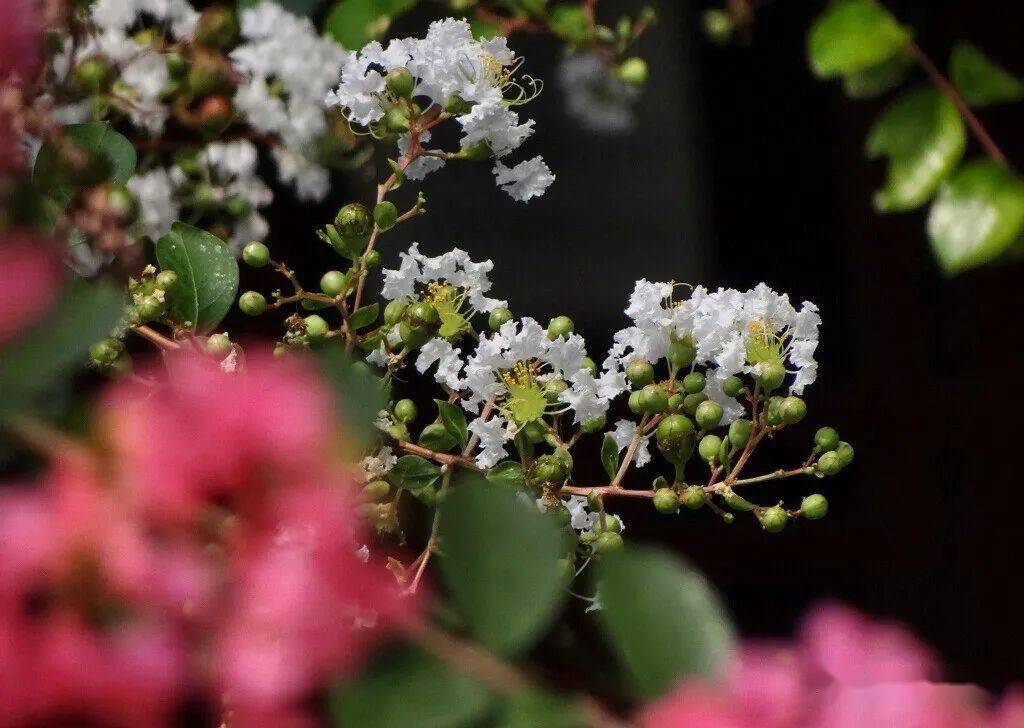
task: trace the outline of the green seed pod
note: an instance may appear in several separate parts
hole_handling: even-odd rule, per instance
[[[672,414],[665,417],[658,425],[656,429],[656,438],[659,448],[666,449],[670,451],[678,449],[689,438],[693,436],[694,426],[690,419],[681,414]]]
[[[320,286],[321,290],[325,295],[333,297],[339,296],[344,292],[347,281],[345,274],[337,270],[331,270],[324,273],[320,280]]]
[[[829,476],[837,474],[842,469],[843,465],[839,456],[835,451],[830,451],[821,455],[817,462],[816,468],[818,472],[824,475]]]
[[[569,317],[562,315],[551,319],[547,329],[547,334],[549,339],[554,340],[560,338],[567,338],[574,332],[574,323]]]
[[[402,320],[407,307],[407,302],[400,300],[395,300],[389,302],[386,306],[384,312],[384,320],[387,325],[393,325]]]
[[[798,423],[806,416],[807,410],[806,402],[799,397],[791,395],[784,398],[780,406],[780,414],[783,422],[788,425],[792,425]]]
[[[679,503],[679,499],[676,493],[672,488],[665,487],[655,490],[653,497],[653,505],[660,513],[671,514],[678,512]]]
[[[721,438],[716,435],[709,434],[704,436],[699,442],[698,451],[702,459],[710,463],[717,462],[722,443]]]
[[[646,81],[648,77],[648,68],[646,63],[641,57],[631,57],[624,60],[619,66],[617,70],[618,77],[623,81],[631,85],[643,85]]]
[[[700,404],[708,399],[706,393],[702,392],[697,392],[695,393],[685,395],[683,402],[683,412],[695,417],[696,411]]]
[[[826,452],[836,449],[839,443],[839,436],[836,430],[830,427],[823,427],[816,431],[814,438],[815,446],[815,452]]]
[[[658,384],[649,384],[641,390],[640,404],[645,413],[660,413],[667,412],[668,408],[668,394],[664,387]]]
[[[584,357],[582,361],[582,365],[584,369],[588,371],[592,376],[596,377],[598,374],[598,368],[595,362],[589,357]]]
[[[594,542],[593,547],[595,552],[601,554],[622,550],[624,543],[622,538],[619,533],[609,530],[599,534]]]
[[[417,301],[409,306],[406,313],[408,318],[413,325],[419,325],[425,327],[435,327],[439,325],[440,319],[438,311],[431,303],[424,301]]]
[[[607,420],[606,416],[603,414],[584,421],[581,425],[581,431],[587,434],[591,434],[600,431],[605,427]]]
[[[387,73],[385,80],[388,89],[398,98],[410,98],[414,89],[415,80],[410,72],[405,67],[398,67]]]
[[[399,335],[402,342],[410,349],[415,349],[421,346],[430,340],[431,334],[429,330],[421,326],[411,326],[408,322],[403,320],[399,325]]]
[[[544,385],[544,393],[545,397],[549,403],[555,403],[559,401],[559,395],[566,390],[569,386],[564,380],[558,379],[552,379]]]
[[[155,284],[157,288],[166,291],[172,288],[177,283],[177,274],[172,270],[162,270],[155,278]]]
[[[506,308],[500,307],[492,310],[488,317],[488,325],[491,330],[496,332],[500,329],[502,325],[512,320],[513,316],[510,310]]]
[[[696,355],[696,348],[694,343],[692,337],[688,335],[682,338],[678,339],[673,335],[669,348],[667,358],[674,371],[677,371],[691,366],[695,359]]]
[[[386,231],[392,228],[396,223],[398,215],[397,208],[392,202],[386,200],[377,204],[374,209],[374,220],[378,228],[382,231]]]
[[[777,533],[782,531],[785,527],[789,519],[787,512],[780,506],[776,505],[758,512],[757,516],[764,530],[771,533]]]
[[[818,520],[825,517],[828,511],[828,504],[826,498],[820,494],[812,494],[805,497],[802,501],[800,511],[802,516],[809,520]]]
[[[308,338],[312,341],[317,341],[326,337],[329,331],[329,327],[326,321],[320,315],[313,314],[304,318],[305,331]]]
[[[707,500],[707,495],[702,487],[698,485],[691,485],[685,487],[682,492],[680,497],[680,501],[688,510],[697,510],[703,506]]]
[[[643,414],[642,401],[642,391],[635,391],[630,393],[628,400],[628,407],[630,411],[636,414]]]
[[[722,386],[724,394],[729,397],[735,398],[741,395],[745,389],[742,381],[738,376],[732,375],[725,379]]]
[[[841,467],[845,467],[853,462],[854,458],[854,449],[848,442],[840,441],[834,451],[839,460]]]
[[[565,479],[566,475],[566,471],[561,461],[552,455],[543,455],[535,461],[533,469],[533,478],[539,482],[553,484],[561,484]]]
[[[718,426],[724,414],[722,407],[717,403],[711,400],[705,400],[698,405],[695,414],[696,420],[699,426],[706,431]]]
[[[704,375],[699,372],[691,372],[684,377],[682,381],[683,391],[687,394],[693,394],[702,392],[705,388],[706,382]]]
[[[418,413],[416,405],[411,399],[402,399],[395,403],[393,410],[396,419],[401,422],[408,424],[412,423],[416,418]]]
[[[739,419],[730,424],[728,435],[728,439],[735,447],[740,448],[744,447],[749,439],[752,429],[752,422],[747,419]]]
[[[380,502],[385,500],[388,496],[390,492],[390,485],[387,481],[381,480],[370,481],[363,489],[362,492],[363,499],[368,502]]]
[[[786,372],[782,364],[778,362],[760,362],[755,367],[755,377],[765,391],[770,392],[778,388],[785,381]]]
[[[368,209],[360,203],[349,203],[341,208],[337,214],[334,223],[341,236],[348,239],[365,237],[369,235],[372,229],[372,218]]]
[[[266,266],[270,261],[270,253],[269,249],[264,243],[257,241],[252,241],[243,248],[242,257],[244,262],[252,267],[259,268]]]
[[[654,369],[650,362],[643,360],[634,360],[628,364],[625,370],[626,377],[635,389],[641,389],[654,381]]]
[[[232,343],[227,333],[215,333],[208,337],[204,345],[206,352],[213,356],[218,357],[227,355],[232,350]]]

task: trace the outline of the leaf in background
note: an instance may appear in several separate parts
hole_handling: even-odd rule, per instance
[[[910,92],[893,102],[873,125],[866,143],[866,153],[869,158],[888,156],[888,179],[885,187],[874,194],[874,203],[881,212],[905,211],[916,208],[928,201],[941,183],[953,170],[962,157],[966,144],[966,132],[961,116],[952,102],[942,93],[929,88]]]
[[[904,47],[890,58],[877,65],[845,75],[842,80],[844,91],[850,98],[859,99],[872,98],[881,95],[900,84],[906,76],[908,70],[914,62],[913,55]]]
[[[981,106],[1024,99],[1024,82],[1004,69],[989,58],[979,49],[967,42],[959,41],[954,45],[950,60],[950,70],[951,80],[966,102],[973,106]]]
[[[455,448],[457,444],[456,440],[443,426],[435,427],[428,426],[423,429],[418,440],[418,444],[436,452],[440,452],[445,453]]]
[[[733,632],[722,604],[705,578],[688,564],[667,552],[650,548],[627,547],[624,551],[605,555],[598,564],[597,591],[602,608],[597,614],[601,627],[630,677],[637,694],[646,699],[658,698],[683,677],[696,676],[712,679],[718,676],[729,656],[733,641]]]
[[[440,534],[443,551],[440,563],[442,576],[473,636],[489,649],[504,654],[520,653],[530,648],[556,614],[565,594],[558,559],[563,555],[560,531],[553,518],[542,513],[530,502],[524,502],[513,491],[495,487],[478,474],[462,469],[455,472],[451,490],[441,503]]]
[[[443,400],[435,399],[439,412],[441,420],[446,430],[459,445],[464,449],[468,443],[468,429],[466,419],[461,408],[453,404]]]
[[[605,435],[602,445],[601,452],[601,461],[605,471],[610,479],[614,478],[619,466],[618,457],[619,449],[614,438],[610,435]]]
[[[501,29],[497,24],[477,19],[470,19],[470,24],[471,32],[473,37],[479,40],[489,40],[502,35]]]
[[[346,430],[347,440],[352,440],[353,454],[366,445],[368,440],[378,433],[373,423],[379,411],[387,405],[387,393],[381,381],[371,373],[361,360],[354,361],[345,350],[343,345],[336,341],[328,341],[313,352],[323,374],[335,394],[336,409]]]
[[[523,489],[526,485],[524,468],[521,463],[513,460],[509,460],[498,464],[489,470],[486,474],[487,480],[495,484],[516,489]]]
[[[589,722],[581,714],[577,706],[555,695],[534,691],[520,694],[509,700],[506,704],[496,724],[496,728],[584,728]]]
[[[161,270],[173,270],[177,275],[177,282],[168,292],[170,312],[180,324],[190,323],[197,331],[208,331],[216,327],[231,308],[238,288],[239,273],[237,262],[226,244],[214,235],[181,222],[174,222],[169,233],[157,240],[155,251]]]
[[[815,20],[809,31],[807,46],[808,57],[813,71],[819,78],[833,78],[866,70],[889,59],[905,46],[911,35],[886,9],[872,0],[848,0],[831,5]]]
[[[411,491],[417,491],[432,485],[441,477],[441,467],[418,456],[409,454],[400,457],[389,473],[396,486]]]
[[[394,19],[414,6],[417,0],[339,0],[329,12],[324,24],[324,30],[333,37],[345,48],[351,50],[359,50],[369,41],[380,37],[386,32]]]
[[[109,335],[124,315],[124,292],[109,286],[78,281],[67,286],[53,311],[0,351],[0,418],[20,414],[37,399],[48,392],[57,381],[75,369],[84,366],[90,345]]]
[[[967,163],[941,189],[931,209],[927,225],[933,252],[946,273],[951,275],[989,262],[1011,247],[1024,233],[1024,179],[1014,171],[993,161],[984,160]]]
[[[486,689],[470,679],[451,671],[444,663],[418,650],[405,649],[387,654],[358,679],[333,690],[329,700],[333,725],[341,727],[378,728],[456,728],[473,724],[489,709],[492,700]]]
[[[554,34],[566,41],[575,42],[584,42],[589,36],[590,28],[587,14],[581,5],[577,4],[560,4],[551,8],[549,15],[549,25]]]
[[[136,162],[136,152],[131,143],[106,122],[90,122],[68,126],[63,129],[65,136],[86,153],[100,152],[110,166],[106,178],[124,185],[134,173]],[[33,179],[36,183],[49,187],[48,194],[63,207],[67,204],[73,193],[75,185],[63,172],[64,164],[57,146],[47,141],[40,149],[33,168]]]
[[[348,323],[350,331],[357,331],[373,323],[377,318],[379,310],[379,303],[375,302],[366,306],[360,308],[353,312],[349,319]]]

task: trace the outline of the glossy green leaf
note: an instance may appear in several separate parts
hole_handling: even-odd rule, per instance
[[[89,346],[108,335],[124,315],[125,298],[123,292],[110,286],[93,284],[79,281],[66,287],[52,311],[42,319],[0,350],[0,418],[23,413],[65,376],[77,368],[85,367]]]
[[[524,502],[511,490],[494,487],[478,474],[460,468],[453,476],[452,488],[441,504],[440,537],[442,545],[441,574],[472,635],[490,650],[506,654],[520,653],[528,649],[546,628],[556,613],[565,595],[559,562],[562,552],[560,531],[553,519],[544,515],[530,502]]]
[[[1004,102],[1015,101],[1024,98],[1024,82],[1004,69],[989,58],[979,49],[969,43],[961,41],[955,44],[950,59],[950,68],[951,80],[966,102],[973,106],[982,106]]]
[[[379,311],[379,303],[375,302],[354,311],[349,318],[348,324],[350,331],[357,331],[370,325],[376,321]]]
[[[403,650],[385,655],[357,680],[333,690],[329,700],[333,725],[343,728],[457,728],[475,723],[489,709],[492,700],[486,689],[474,681],[453,671],[437,659],[417,650]]]
[[[394,19],[411,8],[416,4],[416,0],[339,0],[328,13],[323,29],[344,47],[350,50],[358,50],[369,41],[384,36]]]
[[[883,212],[903,211],[916,208],[927,202],[944,179],[951,173],[962,157],[966,144],[966,131],[961,117],[952,101],[936,90],[925,88],[908,93],[891,104],[873,126],[866,142],[866,154],[871,158],[888,157],[888,178],[885,187],[877,192],[874,199],[876,207]]]
[[[889,59],[905,46],[911,35],[883,6],[871,0],[849,0],[832,4],[813,23],[808,34],[807,51],[812,71],[820,78],[833,78],[862,71],[877,65]]]
[[[468,428],[465,416],[461,408],[453,404],[443,400],[435,399],[439,412],[441,420],[446,430],[463,449],[468,443]]]
[[[86,153],[98,152],[102,154],[109,166],[109,173],[106,178],[122,184],[126,183],[134,173],[136,162],[136,152],[130,141],[111,127],[108,122],[89,122],[67,126],[63,131],[66,137]],[[61,206],[66,205],[73,193],[75,185],[61,171],[63,165],[58,147],[48,141],[42,146],[37,154],[33,170],[33,178],[36,183],[46,185],[51,196]]]
[[[618,458],[619,450],[618,446],[614,438],[610,435],[605,435],[602,445],[601,452],[601,461],[604,469],[610,479],[614,478],[619,466],[619,462]]]
[[[1017,172],[991,161],[986,160],[967,163],[941,189],[931,209],[928,221],[928,231],[934,254],[947,274],[955,274],[991,261],[1010,248],[1024,234],[1024,180]]]
[[[510,460],[498,464],[489,470],[486,474],[487,480],[495,484],[516,489],[520,489],[524,488],[526,484],[524,468],[521,463],[517,461]]]
[[[226,244],[212,234],[181,222],[174,222],[169,233],[157,240],[155,251],[161,270],[173,270],[177,275],[177,282],[168,292],[171,315],[181,324],[202,332],[215,328],[231,308],[238,288],[239,272],[237,262]]]
[[[631,679],[634,690],[641,698],[652,699],[663,694],[683,677],[716,678],[725,665],[733,642],[733,633],[723,606],[706,579],[688,564],[666,552],[649,548],[628,547],[623,551],[603,556],[598,566],[597,591],[602,608],[597,614],[602,630]]]
[[[443,427],[428,427],[424,428],[419,437],[418,444],[436,452],[446,453],[454,449],[458,444],[454,437]]]
[[[584,728],[589,724],[577,706],[556,695],[531,690],[516,696],[505,704],[494,728]]]
[[[441,476],[441,467],[421,457],[409,454],[399,458],[389,473],[395,484],[401,488],[414,491],[433,485]]]
[[[842,79],[844,91],[850,98],[861,99],[879,96],[897,86],[903,81],[914,61],[912,54],[904,48],[888,59],[877,65],[845,75]]]

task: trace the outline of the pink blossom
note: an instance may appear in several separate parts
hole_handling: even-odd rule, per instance
[[[0,250],[4,263],[0,270],[0,345],[4,344],[24,328],[45,314],[55,298],[60,280],[60,264],[53,251],[52,244],[47,238],[28,232],[9,232],[0,234]]]
[[[0,82],[15,76],[23,81],[31,81],[38,69],[40,61],[40,38],[42,27],[38,9],[39,3],[35,0],[5,0],[3,21],[0,25]]]

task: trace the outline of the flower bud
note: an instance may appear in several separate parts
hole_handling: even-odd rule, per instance
[[[678,512],[679,499],[676,493],[672,488],[665,487],[655,490],[653,497],[653,505],[660,513],[671,514]]]
[[[617,73],[618,77],[626,83],[633,85],[643,85],[646,81],[648,77],[648,68],[646,63],[642,58],[636,57],[631,57],[626,59],[618,66]]]
[[[371,216],[367,208],[360,203],[351,203],[342,207],[336,215],[334,223],[342,238],[361,238],[369,235],[373,224]]]
[[[526,424],[523,428],[523,432],[529,442],[536,444],[543,442],[547,433],[545,427],[538,421],[534,420]]]
[[[693,394],[701,392],[705,389],[706,381],[704,375],[699,372],[691,372],[684,377],[682,381],[683,390],[687,394]]]
[[[668,393],[660,384],[647,384],[641,391],[640,406],[645,413],[660,413],[667,412],[668,408]]]
[[[669,411],[671,412],[678,413],[684,411],[685,395],[677,392],[669,397]]]
[[[649,361],[637,359],[631,362],[626,366],[625,373],[627,378],[635,389],[640,389],[652,383],[655,375],[653,367]]]
[[[385,200],[374,206],[374,220],[378,228],[382,231],[386,231],[392,228],[396,223],[398,215],[396,206],[390,201]]]
[[[379,266],[381,261],[380,252],[375,249],[365,254],[364,262],[367,269],[373,269]]]
[[[513,317],[511,312],[508,308],[499,307],[490,312],[488,319],[488,326],[493,331],[498,331],[502,325],[512,320]]]
[[[407,307],[407,302],[400,300],[393,300],[388,303],[384,310],[384,320],[387,325],[393,325],[402,320]],[[323,280],[320,284],[323,285]]]
[[[697,510],[703,506],[707,500],[707,495],[702,487],[698,485],[691,485],[684,488],[680,497],[680,501],[684,506],[690,510]]]
[[[802,500],[800,512],[803,517],[809,520],[818,520],[826,516],[828,509],[828,504],[826,498],[820,494],[812,494],[807,496]]]
[[[390,132],[396,134],[401,134],[407,132],[410,127],[410,121],[407,109],[402,106],[394,105],[387,108],[383,121],[386,129]]]
[[[701,403],[708,399],[706,393],[702,392],[697,392],[695,393],[684,395],[682,410],[686,413],[694,417],[697,409]]]
[[[678,370],[686,368],[692,365],[696,356],[696,348],[692,336],[688,335],[682,338],[676,338],[673,334],[667,357],[673,369]]]
[[[732,375],[725,379],[722,386],[723,391],[726,396],[734,398],[740,396],[744,390],[744,386],[742,381],[738,376]]]
[[[426,301],[417,301],[409,306],[406,313],[410,321],[413,325],[418,325],[426,327],[436,327],[440,322],[439,314],[436,308],[430,303]]]
[[[705,400],[698,405],[695,414],[696,420],[699,426],[706,431],[718,426],[723,416],[723,409],[718,403],[711,400]]]
[[[266,266],[270,261],[270,253],[268,247],[260,241],[252,241],[243,248],[242,255],[243,261],[252,267],[259,268]]]
[[[752,422],[747,419],[739,419],[730,424],[728,435],[728,439],[735,447],[740,448],[744,447],[749,439],[752,429]]]
[[[486,141],[480,141],[469,145],[462,147],[460,153],[464,158],[470,161],[486,161],[494,156],[493,151],[490,146]]]
[[[387,499],[390,492],[390,485],[387,481],[381,480],[375,480],[368,483],[362,490],[362,496],[365,501],[373,503],[381,502]]]
[[[120,340],[113,338],[106,338],[91,345],[89,349],[89,356],[90,360],[94,365],[101,366],[109,366],[115,363],[124,350],[124,345]]]
[[[720,8],[713,8],[705,11],[702,17],[702,23],[704,31],[708,38],[714,42],[720,44],[724,44],[728,41],[734,30],[734,24],[730,15],[727,11]]]
[[[347,279],[344,273],[336,270],[331,270],[324,273],[320,281],[320,286],[321,290],[325,295],[333,297],[341,295],[345,290]]]
[[[841,467],[845,467],[853,462],[854,458],[854,449],[848,442],[840,441],[837,446],[835,452],[839,460]]]
[[[564,380],[558,379],[552,379],[545,384],[543,390],[545,397],[549,403],[555,403],[559,401],[558,399],[559,395],[567,389],[569,385]]]
[[[144,296],[136,305],[136,311],[141,321],[146,322],[156,319],[164,313],[166,307],[164,302],[155,296]]]
[[[215,333],[208,337],[204,345],[205,351],[212,356],[219,357],[227,355],[232,350],[232,343],[227,333]]]
[[[407,424],[411,423],[417,418],[417,408],[414,402],[409,399],[402,399],[395,403],[393,410],[396,419],[401,422]]]
[[[766,420],[769,425],[777,425],[782,424],[782,417],[781,406],[783,398],[778,396],[774,396],[769,399],[766,409]]]
[[[757,516],[764,530],[771,533],[777,533],[782,531],[785,527],[789,519],[787,512],[780,506],[776,505],[758,512]]]
[[[607,420],[606,416],[603,414],[584,421],[581,425],[581,431],[587,434],[591,434],[600,431],[605,427]]]
[[[325,338],[329,330],[327,322],[319,315],[315,314],[305,317],[304,322],[306,335],[312,341],[317,341]]]
[[[430,331],[424,327],[420,326],[413,326],[408,322],[404,320],[399,323],[399,335],[402,342],[410,349],[415,349],[426,343],[431,337]]]
[[[683,414],[671,414],[662,419],[656,429],[656,438],[659,448],[671,451],[680,447],[694,432],[694,424]]]
[[[195,42],[205,46],[224,50],[233,47],[237,42],[239,30],[238,20],[233,10],[223,6],[212,6],[203,11],[198,20],[193,36]]]
[[[815,446],[815,452],[827,452],[835,449],[839,443],[839,436],[836,430],[830,427],[823,427],[816,431],[814,438]]]
[[[630,393],[628,400],[628,407],[630,411],[636,414],[642,414],[644,410],[642,406],[642,391],[635,391]]]
[[[823,475],[829,476],[837,474],[842,469],[843,465],[838,454],[834,451],[830,451],[821,455],[818,460],[816,466],[816,470]]]
[[[410,98],[413,92],[415,84],[415,80],[410,72],[405,67],[400,67],[392,70],[386,75],[385,80],[388,89],[398,98]]]
[[[702,459],[710,463],[717,462],[722,444],[721,438],[716,435],[709,434],[704,436],[699,442],[698,451]]]
[[[766,392],[770,392],[781,386],[785,378],[786,374],[785,370],[781,362],[759,362],[755,367],[755,378]]]
[[[564,465],[559,459],[552,455],[543,455],[535,461],[533,469],[533,475],[534,479],[541,483],[560,484],[565,480],[566,472]]]
[[[621,535],[615,531],[608,530],[599,534],[593,544],[594,551],[599,554],[608,553],[621,550],[624,544]]]
[[[598,374],[598,369],[596,363],[589,357],[584,357],[582,361],[582,367],[589,372],[592,376],[596,377]]]
[[[164,57],[169,77],[175,80],[181,80],[185,78],[188,70],[188,62],[186,57],[182,54],[176,51],[172,51],[164,54]]]
[[[783,422],[788,425],[792,425],[798,423],[806,416],[807,410],[806,402],[799,397],[791,395],[784,398],[780,406],[780,414]]]
[[[130,224],[136,218],[138,211],[138,205],[136,199],[126,187],[120,184],[110,184],[105,187],[106,198],[105,202],[107,207],[122,225]]]
[[[109,86],[112,76],[110,66],[104,58],[94,57],[83,61],[74,69],[74,80],[77,86],[88,93],[97,94],[104,92]]]
[[[548,326],[547,331],[548,338],[552,340],[560,338],[568,338],[570,334],[574,332],[574,326],[573,322],[569,317],[562,315],[551,319]]]
[[[172,270],[163,270],[155,276],[155,282],[156,288],[166,291],[171,289],[177,283],[177,274]]]

